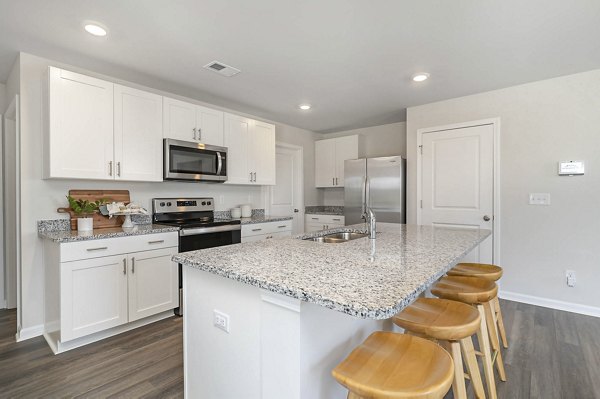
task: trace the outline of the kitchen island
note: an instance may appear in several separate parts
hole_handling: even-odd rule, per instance
[[[330,370],[374,330],[389,330],[393,328],[389,318],[405,307],[488,236],[490,231],[379,223],[377,227],[377,255],[374,263],[368,260],[370,246],[367,237],[336,244],[322,243],[301,239],[341,231],[361,231],[362,225],[350,226],[288,239],[255,242],[182,253],[172,259],[184,265],[184,347],[185,391],[187,397],[224,398],[344,398],[347,392],[330,377]],[[218,323],[225,324],[222,329],[215,327]]]

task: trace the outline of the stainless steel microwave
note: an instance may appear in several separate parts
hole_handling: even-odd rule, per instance
[[[171,139],[164,139],[164,180],[202,181],[211,182],[225,182],[227,179],[227,148]]]

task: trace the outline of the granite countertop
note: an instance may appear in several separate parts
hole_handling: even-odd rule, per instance
[[[112,238],[140,235],[162,233],[174,231],[179,231],[178,227],[148,224],[146,225],[136,225],[130,229],[124,229],[120,227],[100,229],[94,229],[93,231],[85,233],[80,233],[76,231],[66,230],[54,230],[46,231],[39,228],[38,236],[44,239],[48,239],[58,243],[63,243]]]
[[[323,215],[344,216],[344,206],[305,206],[305,214],[319,215]]]
[[[292,220],[294,216],[278,216],[256,215],[251,216],[253,217],[235,219],[231,218],[219,218],[219,220],[240,220],[242,225],[251,224],[263,223],[279,221]]]
[[[411,303],[416,297],[458,262],[480,242],[490,235],[490,230],[471,230],[426,226],[377,223],[377,255],[374,262],[368,261],[370,243],[367,237],[339,244],[327,244],[299,239],[343,231],[365,232],[364,225],[356,225],[316,232],[286,239],[268,240],[181,253],[172,258],[176,262],[277,293],[313,303],[360,318],[377,319],[388,319]]]

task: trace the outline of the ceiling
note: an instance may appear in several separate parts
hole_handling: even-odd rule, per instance
[[[86,59],[123,68],[194,90],[198,99],[212,98],[219,105],[322,133],[402,121],[407,107],[553,77],[600,68],[600,1],[596,0],[455,0],[451,1],[355,0],[206,0],[0,0],[0,81],[5,82],[18,50],[58,60]],[[215,59],[242,70],[240,74],[228,79],[201,67]],[[83,20],[99,21],[110,30],[106,38],[95,38],[82,29]],[[411,75],[422,71],[430,73],[432,78],[420,84],[411,81]],[[310,103],[314,108],[305,113],[296,107],[301,103]]]

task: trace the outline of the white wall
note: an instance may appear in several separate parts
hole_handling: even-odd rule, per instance
[[[364,146],[360,152],[361,156],[368,157],[377,157],[399,155],[406,157],[406,122],[399,122],[390,124],[343,131],[321,135],[317,139],[325,139],[360,134],[363,138],[362,144]],[[317,190],[322,193],[323,201],[315,204],[344,206],[344,188],[323,188]],[[305,204],[312,204],[309,201]]]
[[[504,291],[595,307],[600,307],[600,281],[598,273],[600,269],[600,252],[597,248],[600,241],[600,208],[599,203],[600,194],[600,70],[587,72],[421,106],[409,108],[407,115],[408,181],[408,223],[416,223],[416,129],[496,117],[501,118],[501,246],[500,259],[505,271],[500,287]],[[585,160],[586,175],[577,177],[557,177],[557,162],[561,160]],[[528,195],[533,192],[546,192],[552,195],[550,206],[528,206]],[[565,269],[576,270],[578,279],[576,288],[567,288],[565,281]]]
[[[42,219],[51,219],[65,217],[56,213],[56,208],[66,206],[65,197],[69,189],[129,189],[132,200],[148,208],[152,197],[193,196],[215,196],[217,210],[225,210],[243,203],[250,203],[255,207],[265,207],[265,198],[261,187],[173,182],[148,183],[112,182],[100,182],[69,180],[42,180],[42,150],[41,91],[42,79],[49,65],[61,67],[106,79],[107,77],[99,74],[102,70],[91,72],[21,52],[20,57],[21,124],[22,222],[22,327],[27,328],[41,324],[43,320],[43,250],[42,241],[37,236],[36,221]],[[313,140],[314,133],[276,123],[278,139],[301,143],[306,146]],[[137,85],[132,86],[162,94],[172,94]],[[309,197],[317,196],[312,182],[313,191],[307,189]],[[314,148],[313,159],[304,163],[314,164]],[[118,83],[126,83],[116,79],[110,79]],[[186,99],[178,96],[173,97]]]

